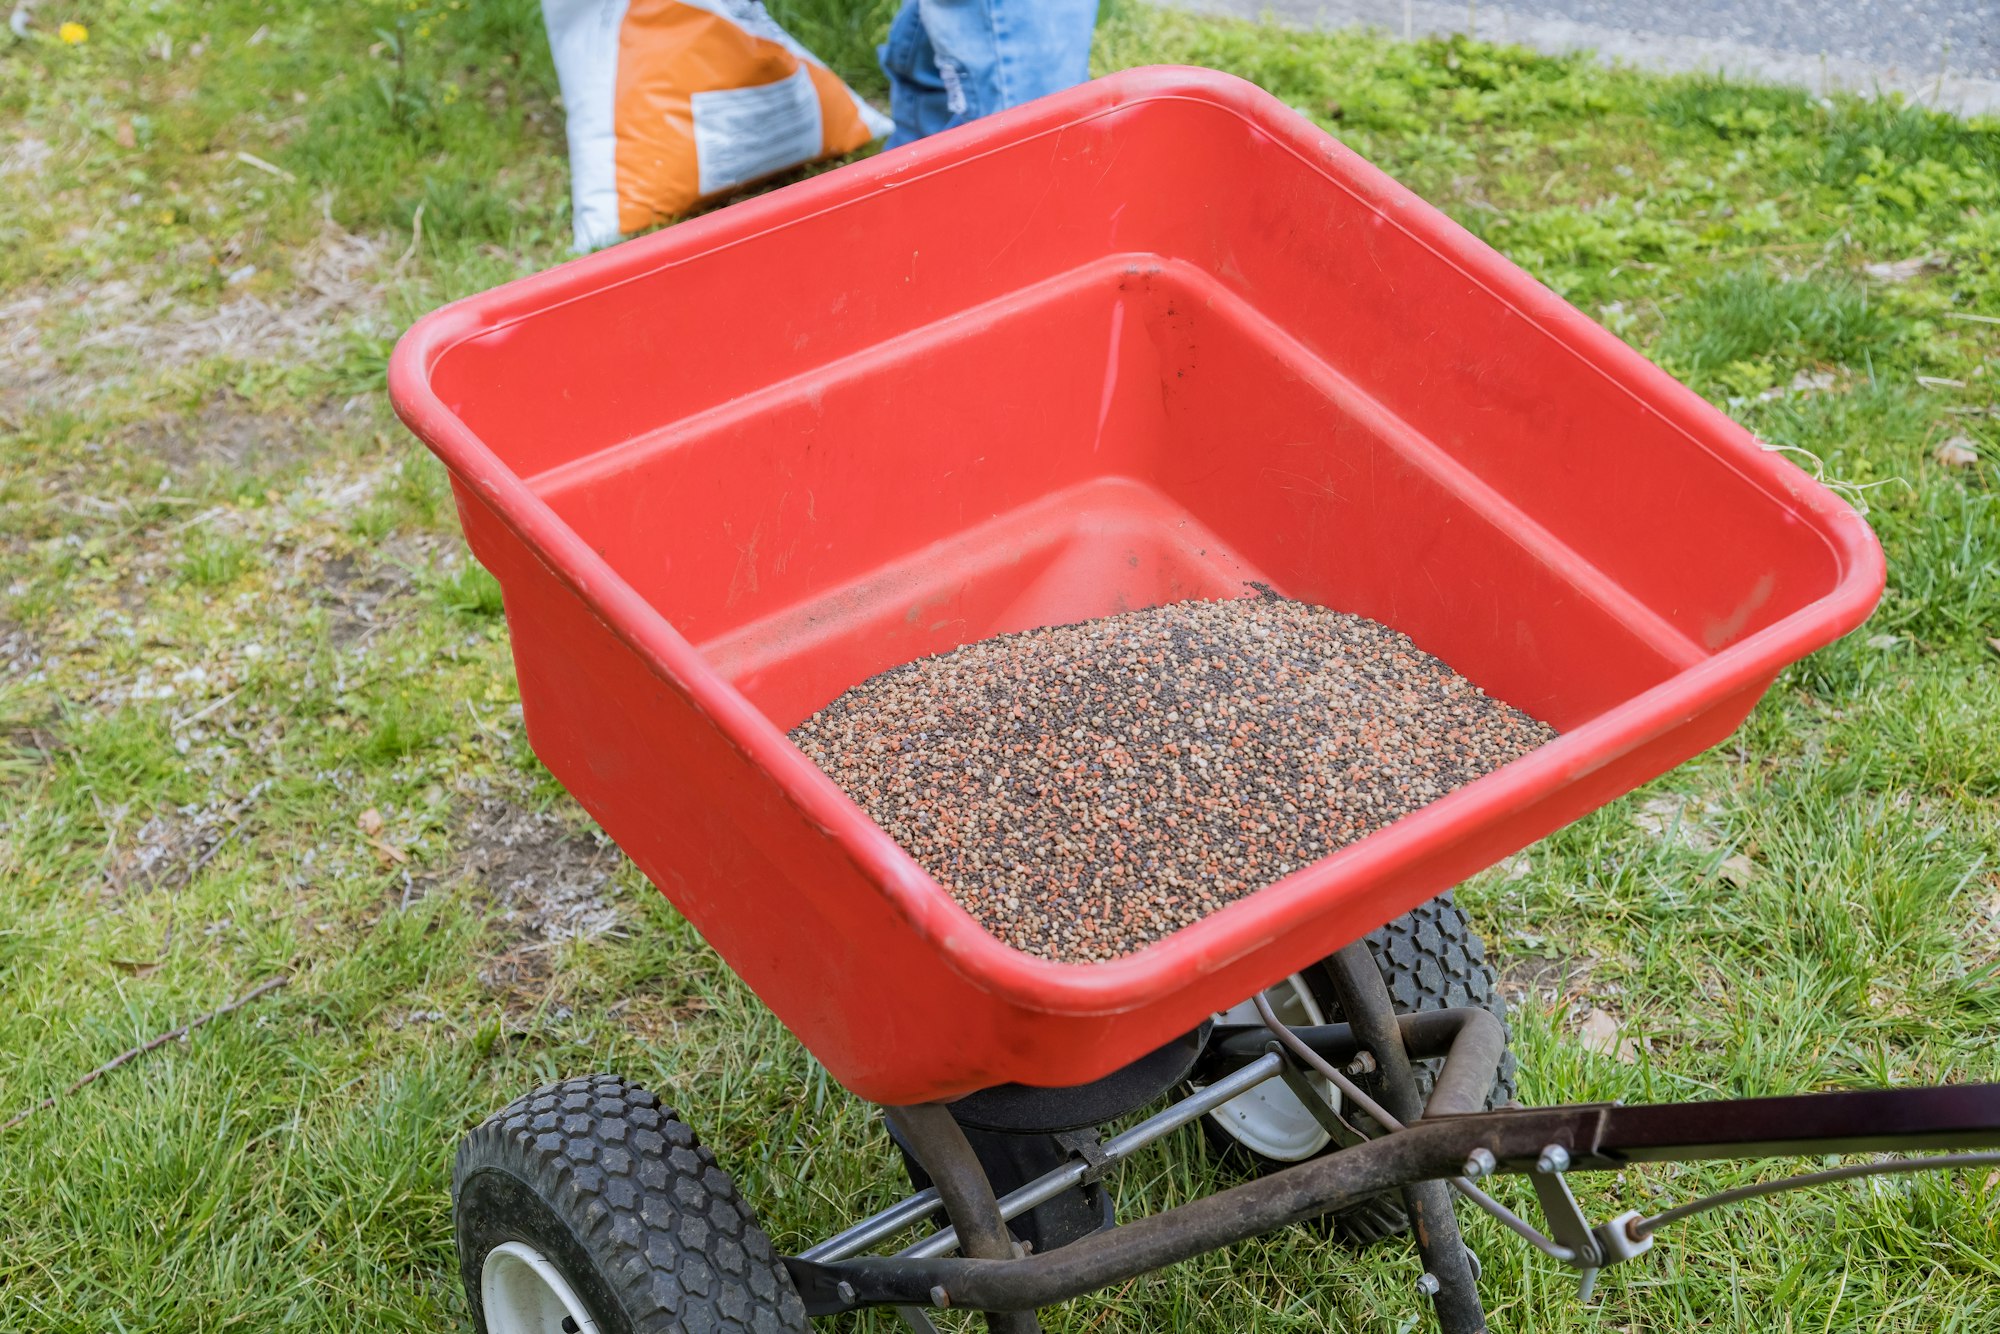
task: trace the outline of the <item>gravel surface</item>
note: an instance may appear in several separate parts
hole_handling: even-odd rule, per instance
[[[1820,54],[1934,74],[1943,69],[1986,77],[2000,76],[2000,4],[1990,0],[1948,0],[1942,3],[1884,3],[1878,0],[1683,0],[1668,6],[1640,0],[1534,0],[1506,7],[1520,13],[1673,36],[1715,39],[1739,45],[1813,56]]]
[[[1308,864],[1544,743],[1553,731],[1490,697],[1397,632],[1369,619],[1267,596],[1233,601],[1189,602],[983,641],[884,672],[849,691],[792,732],[793,740],[985,925],[1017,950],[1064,961],[1104,960],[1132,951]]]
[[[1841,88],[1865,94],[1896,92],[1927,105],[1968,114],[2000,112],[2000,0],[1927,0],[1923,3],[1884,3],[1880,0],[1693,0],[1667,6],[1640,0],[1483,0],[1473,5],[1449,0],[1165,0],[1185,8],[1322,28],[1366,26],[1413,37],[1461,32],[1550,52],[1593,50],[1603,58],[1663,72],[1719,71],[1738,78],[1800,86],[1818,94]]]

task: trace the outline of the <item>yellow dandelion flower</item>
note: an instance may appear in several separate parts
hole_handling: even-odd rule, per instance
[[[66,45],[77,45],[88,41],[90,31],[83,23],[68,21],[61,24],[58,30],[59,39]]]

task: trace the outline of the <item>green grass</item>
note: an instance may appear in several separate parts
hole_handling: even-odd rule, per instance
[[[1658,349],[1661,358],[1694,382],[1713,378],[1720,372],[1749,361],[1761,365],[1826,363],[1843,364],[1871,356],[1888,345],[1890,330],[1861,284],[1842,276],[1831,280],[1778,274],[1765,266],[1726,272],[1697,282]]]
[[[797,1245],[892,1197],[896,1168],[884,1136],[632,870],[610,856],[524,744],[497,586],[464,554],[441,473],[386,412],[380,375],[394,334],[422,310],[567,256],[562,114],[534,0],[285,6],[236,0],[189,6],[109,0],[76,6],[91,41],[0,48],[0,289],[8,354],[0,384],[0,1118],[285,968],[292,985],[0,1134],[0,1330],[464,1329],[447,1216],[447,1161],[467,1125],[542,1080],[608,1067],[667,1089],[731,1166],[782,1245]],[[1308,35],[1116,5],[1100,28],[1101,67],[1176,60],[1228,68],[1268,86],[1689,381],[1760,435],[1866,499],[1890,559],[1890,592],[1871,626],[1786,673],[1735,739],[1462,890],[1498,958],[1527,989],[1515,1029],[1530,1101],[1691,1097],[2000,1076],[2000,520],[1996,357],[2000,310],[2000,129],[1897,105],[1622,72],[1475,43]],[[1834,1188],[1687,1223],[1578,1310],[1566,1276],[1472,1219],[1496,1330],[2000,1330],[2000,1198],[1975,1178]],[[1408,1246],[1355,1256],[1303,1231],[1198,1261],[1049,1315],[1054,1330],[1418,1329]],[[890,5],[788,0],[779,13],[866,92]],[[1127,1211],[1155,1208],[1217,1184],[1192,1134],[1143,1155],[1118,1184]],[[1578,1179],[1593,1212],[1682,1199],[1764,1170],[1722,1166]],[[587,942],[547,940],[516,885],[529,872],[594,894],[616,927]],[[1576,1027],[1589,1006],[1613,1012],[1646,1049],[1630,1064],[1584,1049]],[[1945,438],[1971,442],[1973,467],[1933,459]],[[1885,279],[1866,266],[1931,257]]]

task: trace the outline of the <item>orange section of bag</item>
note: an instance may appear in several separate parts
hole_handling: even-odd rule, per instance
[[[836,74],[825,68],[808,62],[807,66],[821,105],[823,134],[822,152],[824,156],[833,156],[853,151],[868,143],[873,136],[863,122],[854,99]]]
[[[681,214],[701,198],[691,98],[697,92],[765,86],[789,77],[805,63],[821,104],[824,156],[846,152],[865,144],[870,136],[851,97],[836,75],[801,59],[778,43],[751,34],[727,19],[679,0],[631,0],[620,33],[615,110],[615,170],[621,230],[631,233]]]

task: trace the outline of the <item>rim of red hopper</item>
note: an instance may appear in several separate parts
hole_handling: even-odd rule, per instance
[[[686,697],[748,759],[774,776],[790,803],[834,842],[952,967],[970,982],[1025,1009],[1076,1014],[1117,1014],[1178,990],[1178,977],[1215,971],[1347,901],[1359,912],[1358,891],[1546,796],[1838,638],[1864,621],[1881,594],[1887,571],[1879,541],[1854,508],[1555,294],[1353,152],[1301,121],[1278,125],[1251,116],[1247,104],[1270,96],[1238,77],[1195,67],[1157,66],[1126,71],[699,217],[443,307],[419,320],[400,340],[389,362],[388,385],[398,416],[617,636]],[[1001,129],[1008,148],[1144,101],[1193,100],[1234,113],[1308,164],[1341,163],[1339,186],[1509,306],[1583,363],[1802,520],[1831,553],[1839,573],[1829,593],[1459,790],[1149,946],[1107,962],[1060,963],[1021,953],[992,936],[475,435],[431,389],[430,370],[455,345],[588,294],[666,270],[694,256],[733,246],[998,150],[988,140]]]

